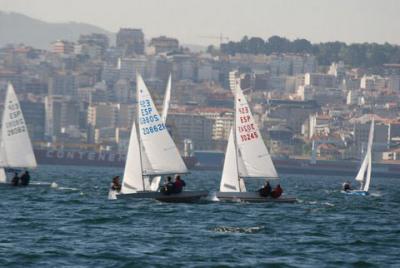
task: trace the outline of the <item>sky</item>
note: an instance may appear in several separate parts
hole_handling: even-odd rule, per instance
[[[49,22],[82,22],[92,24],[116,33],[120,27],[142,28],[147,38],[163,35],[178,38],[182,43],[206,45],[211,43],[218,44],[220,34],[232,41],[239,41],[244,35],[261,37],[265,39],[273,35],[283,36],[290,39],[305,38],[313,42],[335,41],[356,42],[371,42],[400,44],[400,0],[111,0],[0,0],[0,10],[20,13]]]

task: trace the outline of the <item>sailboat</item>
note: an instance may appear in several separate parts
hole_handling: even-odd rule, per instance
[[[363,195],[368,195],[371,180],[372,158],[372,149],[374,134],[374,118],[372,118],[369,132],[367,150],[359,170],[355,178],[355,180],[359,182],[360,184],[360,189],[358,190],[348,190],[344,192],[348,194]]]
[[[279,178],[269,153],[253,117],[247,101],[237,81],[234,91],[235,98],[234,125],[230,132],[224,163],[222,176],[220,184],[220,191],[216,193],[216,197],[220,200],[233,200],[238,199],[242,201],[259,202],[295,202],[296,198],[286,197],[283,196],[277,199],[261,197],[258,192],[247,192],[245,185],[245,179],[253,178],[256,179],[266,179],[271,180]]]
[[[145,177],[154,177],[189,173],[166,127],[155,106],[151,96],[141,76],[137,74],[137,97],[138,105],[136,122],[133,123],[122,185],[120,193],[115,196],[118,198],[122,197],[139,198],[151,198],[167,202],[192,202],[208,195],[208,191],[184,191],[178,194],[173,194],[167,195],[153,190],[146,185],[145,181]]]
[[[20,105],[13,87],[11,83],[8,83],[1,125],[0,144],[0,183],[6,183],[6,177],[5,168],[37,168],[37,163],[33,151],[31,142]]]

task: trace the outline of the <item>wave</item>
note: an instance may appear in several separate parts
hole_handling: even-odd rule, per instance
[[[258,233],[265,229],[265,227],[264,226],[246,227],[236,227],[224,226],[221,226],[213,228],[210,230],[219,233],[245,233],[249,234],[254,233]]]

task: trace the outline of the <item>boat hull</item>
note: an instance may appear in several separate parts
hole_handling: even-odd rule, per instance
[[[370,194],[366,191],[358,190],[351,190],[347,191],[344,191],[342,192],[348,195],[351,195],[366,196]]]
[[[236,201],[253,202],[264,203],[262,202],[283,203],[294,203],[298,200],[294,197],[290,197],[282,196],[278,198],[264,197],[260,196],[258,192],[216,192],[216,196],[219,200],[224,201]]]
[[[207,191],[185,191],[178,194],[169,194],[169,195],[158,192],[142,192],[127,194],[119,194],[115,197],[118,199],[128,199],[132,198],[141,199],[155,199],[159,201],[165,202],[178,203],[191,203],[200,201],[200,199],[205,198],[209,195]]]

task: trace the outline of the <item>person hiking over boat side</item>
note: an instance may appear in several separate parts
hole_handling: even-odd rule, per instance
[[[120,178],[119,176],[115,176],[112,180],[111,189],[115,191],[120,192],[122,186],[120,182]]]
[[[169,194],[173,193],[174,189],[174,182],[173,184],[172,179],[169,175],[167,178],[167,180],[164,184],[163,187],[161,187],[160,191],[163,193],[168,195]]]
[[[19,177],[17,172],[15,172],[14,176],[11,181],[11,185],[14,186],[18,186],[18,185],[20,181],[20,177]]]
[[[274,198],[278,198],[282,195],[283,191],[283,190],[280,185],[281,184],[278,184],[271,193],[271,197]]]
[[[258,190],[258,191],[260,195],[260,196],[265,197],[269,196],[271,193],[272,188],[271,187],[268,181],[266,181],[265,186]]]
[[[28,171],[25,171],[23,175],[21,176],[20,181],[20,185],[23,186],[28,186],[30,181],[30,176]]]
[[[342,188],[343,186],[343,191],[350,191],[351,190],[351,186],[349,181],[347,181],[343,183]]]
[[[185,181],[181,179],[179,175],[178,175],[175,180],[174,185],[174,193],[178,193],[182,192],[183,188],[183,187],[187,186],[186,185]]]

